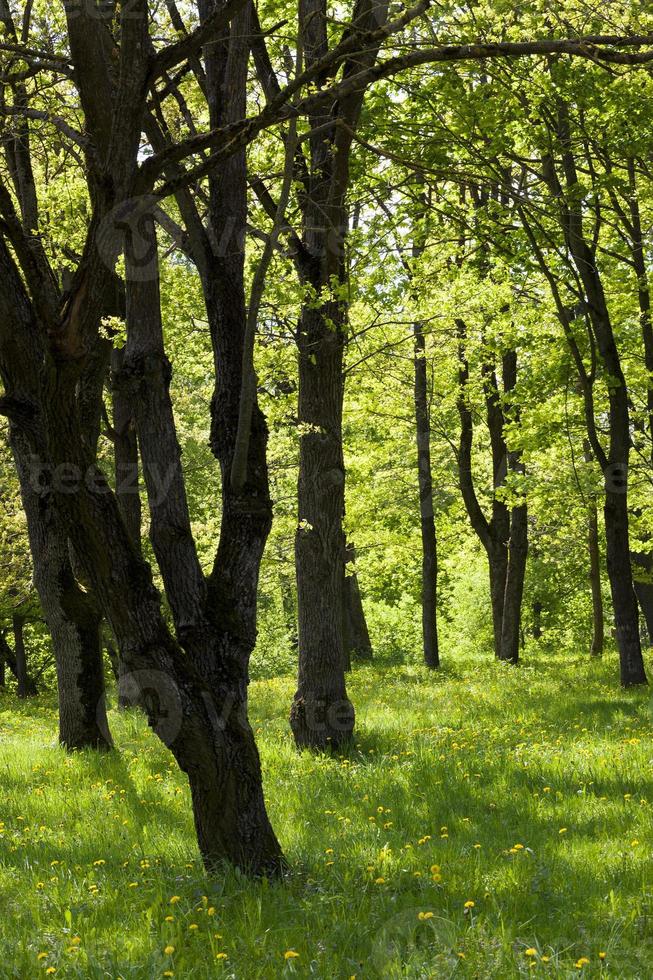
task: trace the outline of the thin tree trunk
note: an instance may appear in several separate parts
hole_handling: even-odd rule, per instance
[[[641,611],[644,618],[649,645],[653,645],[653,559],[650,554],[638,553],[631,553],[631,562],[633,566],[634,586]]]
[[[18,679],[18,670],[15,655],[8,643],[5,634],[0,632],[0,659],[2,659],[3,665],[6,665],[16,680]],[[27,690],[28,696],[35,696],[38,692],[37,684],[33,677],[28,673],[27,680]]]
[[[521,612],[528,548],[528,524],[526,503],[512,509],[511,518],[507,569],[503,609],[500,659],[514,664],[518,663],[521,632]]]
[[[373,651],[361,596],[358,579],[355,567],[356,553],[354,545],[349,542],[346,547],[343,610],[343,641],[346,657],[350,662],[352,658],[363,661],[371,661],[373,657]]]
[[[414,336],[414,401],[415,407],[421,538],[422,544],[422,580],[421,591],[423,654],[425,663],[429,668],[438,668],[440,664],[437,621],[437,597],[438,565],[430,443],[430,417],[428,399],[428,383],[425,336],[422,322],[416,321],[413,326]]]
[[[12,618],[12,625],[14,636],[14,649],[16,666],[17,694],[19,698],[24,699],[29,697],[28,676],[25,643],[24,642],[24,619],[18,614],[14,614]]]
[[[279,567],[278,578],[281,597],[284,620],[288,641],[291,647],[296,650],[298,646],[297,625],[297,613],[294,577],[287,572],[283,564],[284,561],[283,554],[278,554]]]
[[[588,545],[590,565],[589,575],[592,600],[592,637],[590,653],[592,657],[601,657],[604,647],[604,616],[601,577],[601,566],[597,507],[593,500],[590,505],[588,516]]]

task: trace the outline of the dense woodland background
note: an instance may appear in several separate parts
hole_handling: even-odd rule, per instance
[[[650,285],[653,205],[653,7],[646,3],[419,3],[413,7],[368,0],[334,8],[321,0],[249,2],[12,3],[0,0],[0,372],[2,383],[0,604],[1,680],[23,697],[58,688],[60,743],[69,749],[113,747],[104,698],[141,709],[188,779],[200,851],[209,871],[225,860],[249,873],[279,875],[288,867],[266,810],[255,734],[247,719],[247,682],[299,673],[296,692],[285,707],[298,748],[344,750],[358,732],[347,677],[360,662],[434,669],[480,657],[513,665],[555,657],[608,658],[614,687],[646,685],[645,657],[653,635],[653,326]]]

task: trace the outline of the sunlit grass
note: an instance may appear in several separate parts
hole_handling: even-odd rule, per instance
[[[349,754],[334,758],[295,753],[285,720],[293,688],[291,677],[253,684],[250,709],[261,749],[270,814],[294,870],[285,883],[251,882],[230,871],[212,882],[205,878],[196,851],[187,790],[171,759],[137,713],[110,713],[118,753],[105,758],[87,754],[68,757],[57,747],[54,705],[45,699],[21,707],[10,695],[0,695],[0,977],[154,978],[159,977],[444,977],[591,976],[644,978],[653,975],[653,723],[648,692],[620,692],[612,657],[600,664],[544,656],[517,670],[477,660],[447,666],[439,676],[410,668],[356,669],[349,684],[358,713],[358,737]]]

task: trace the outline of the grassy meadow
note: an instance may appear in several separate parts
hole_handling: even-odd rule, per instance
[[[653,719],[649,692],[619,690],[614,655],[599,663],[548,655],[514,669],[475,659],[447,664],[437,676],[418,668],[356,668],[349,683],[358,714],[357,740],[345,756],[332,757],[296,753],[285,722],[294,682],[288,677],[252,684],[251,715],[258,733],[270,813],[293,870],[284,882],[251,882],[232,871],[208,881],[198,859],[185,780],[137,712],[111,712],[110,721],[119,751],[107,757],[85,754],[68,756],[56,746],[56,712],[49,696],[23,706],[10,694],[0,694],[0,976],[15,978],[240,978],[382,978],[653,977]]]

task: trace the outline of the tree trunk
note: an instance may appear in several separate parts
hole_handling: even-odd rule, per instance
[[[287,637],[290,645],[295,651],[298,647],[297,624],[297,608],[296,604],[294,576],[291,576],[284,566],[284,558],[282,554],[278,554],[279,569],[278,578],[282,604],[283,614]]]
[[[14,635],[14,647],[16,667],[17,693],[19,698],[24,699],[29,697],[28,676],[25,643],[24,642],[24,619],[18,614],[14,614],[12,618],[12,623]]]
[[[18,679],[18,669],[14,652],[11,649],[6,639],[5,633],[0,633],[0,658],[13,675],[16,680]],[[35,696],[38,692],[37,684],[33,677],[27,674],[27,692],[28,696]]]
[[[354,545],[350,543],[346,545],[345,562],[345,570],[343,604],[343,641],[346,662],[352,658],[364,661],[371,661],[373,657],[373,652],[359,586],[355,565],[356,555]]]
[[[644,618],[649,645],[653,645],[653,559],[650,554],[636,553],[631,553],[631,562],[633,566],[634,580],[634,587],[641,611]]]
[[[637,600],[634,588],[629,547],[627,499],[625,492],[613,491],[607,489],[604,510],[605,521],[607,566],[611,589],[615,622],[616,640],[620,655],[620,666],[621,682],[624,687],[647,683],[641,648]]]
[[[507,550],[504,545],[493,546],[488,555],[489,569],[491,606],[492,612],[494,649],[496,658],[501,660],[504,604],[508,571],[508,557]]]
[[[590,565],[589,573],[592,601],[592,637],[590,653],[592,657],[599,657],[603,654],[604,642],[604,616],[601,577],[601,567],[598,525],[598,516],[596,504],[593,500],[590,505],[588,517],[588,542]]]
[[[319,309],[304,308],[299,327],[299,400],[300,452],[298,495],[299,522],[295,543],[298,602],[299,666],[298,685],[291,710],[291,726],[298,747],[337,748],[351,737],[354,725],[354,709],[346,693],[342,621],[344,536],[342,527],[345,479],[342,448],[343,360],[343,326],[341,312],[336,302]]]
[[[541,601],[535,600],[532,606],[533,623],[532,630],[533,639],[541,639],[543,633],[542,626],[542,615],[543,607]]]
[[[501,642],[500,659],[514,664],[518,663],[521,631],[521,612],[528,548],[528,521],[526,504],[512,508],[508,552],[508,557],[501,632]]]
[[[61,744],[70,750],[85,748],[110,749],[112,745],[106,712],[100,630],[102,616],[89,594],[80,588],[73,574],[66,530],[52,501],[52,492],[56,486],[68,496],[76,493],[73,483],[67,483],[66,473],[74,481],[77,471],[66,464],[51,477],[45,470],[39,457],[30,453],[29,445],[22,433],[12,426],[11,443],[20,483],[23,506],[26,514],[33,566],[34,582],[51,637],[57,672],[59,708],[59,739]]]
[[[114,468],[116,491],[118,502],[125,526],[136,545],[140,548],[141,532],[141,503],[139,489],[139,474],[138,449],[133,401],[129,393],[129,386],[123,370],[125,355],[125,349],[113,349],[111,360],[111,381],[113,405],[113,424]]]
[[[430,417],[428,399],[428,384],[425,337],[422,322],[415,322],[413,327],[414,333],[414,396],[416,427],[419,499],[422,548],[422,582],[421,593],[423,652],[425,664],[432,669],[440,667],[437,620],[437,587],[438,573],[437,544],[432,479],[430,440]]]

